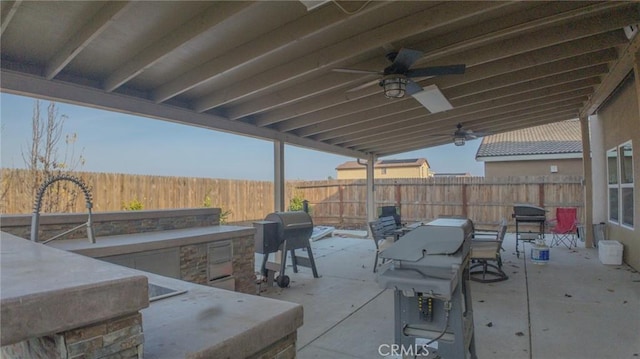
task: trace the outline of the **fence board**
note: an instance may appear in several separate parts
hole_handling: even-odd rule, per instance
[[[514,203],[526,203],[544,206],[549,212],[548,218],[554,217],[556,207],[578,207],[579,216],[583,216],[583,189],[581,176],[554,177],[537,176],[533,177],[484,178],[480,177],[378,180],[375,184],[376,207],[387,205],[399,206],[403,221],[415,221],[436,218],[443,215],[466,215],[479,224],[495,224],[502,218],[510,220]],[[365,211],[366,185],[365,180],[332,180],[328,181],[303,181],[290,184],[298,194],[309,201],[313,208],[314,221],[328,224],[345,225],[365,223],[366,217]],[[340,196],[335,194],[341,192]]]

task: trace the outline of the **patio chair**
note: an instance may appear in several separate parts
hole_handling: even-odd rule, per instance
[[[577,208],[573,207],[567,208],[556,208],[556,218],[552,219],[549,221],[552,238],[550,246],[551,247],[563,244],[568,248],[577,247],[577,227],[579,223],[577,217]]]
[[[486,230],[480,230],[474,233],[474,237],[471,243],[471,251],[470,258],[472,262],[469,272],[470,279],[479,282],[486,283],[502,281],[509,279],[502,269],[502,261],[500,251],[503,250],[502,246],[507,229],[507,221],[503,219],[500,223],[498,230],[494,231]]]
[[[400,216],[398,207],[394,206],[383,206],[378,208],[379,215],[378,218],[381,218],[390,216],[394,218],[396,226],[398,228],[402,227],[401,216]]]
[[[395,219],[391,215],[386,217],[382,217],[376,220],[369,222],[369,225],[374,243],[376,248],[373,270],[374,274],[377,270],[379,253],[393,244],[398,238],[402,231],[397,229]],[[384,257],[382,263],[384,263]]]
[[[498,240],[499,235],[502,228],[504,225],[505,227],[508,225],[508,221],[504,218],[499,221],[497,225],[497,229],[493,229],[477,228],[473,227],[473,240],[477,240],[481,241],[484,240],[493,241]]]

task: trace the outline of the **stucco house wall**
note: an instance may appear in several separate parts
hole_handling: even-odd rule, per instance
[[[401,178],[425,178],[433,176],[433,175],[426,160],[414,160],[416,161],[405,164],[400,164],[396,163],[388,165],[381,163],[376,163],[374,167],[374,178],[380,179]],[[337,179],[366,179],[366,167],[363,165],[356,165],[352,162],[348,162],[336,167]]]
[[[640,270],[640,110],[635,79],[632,75],[623,83],[617,91],[597,112],[598,119],[603,125],[603,137],[605,151],[613,148],[627,141],[632,141],[633,148],[634,214],[634,228],[632,229],[607,220],[607,227],[608,239],[617,240],[624,245],[623,260],[636,269]],[[609,191],[606,184],[601,188],[594,188],[594,191]],[[594,206],[607,206],[607,203],[594,203]],[[593,154],[605,157],[606,153]]]
[[[429,172],[427,166],[424,164],[419,167],[403,167],[381,168],[374,168],[374,177],[379,179],[392,178],[426,178]],[[366,178],[366,171],[363,165],[363,169],[343,169],[337,170],[337,179],[362,179]]]
[[[582,142],[580,122],[576,119],[529,127],[491,135],[484,137],[476,155],[476,160],[484,162],[485,172],[485,177],[534,176],[582,176],[584,171],[583,167]]]
[[[583,166],[581,157],[571,159],[530,160],[497,162],[485,162],[485,177],[529,176],[552,175],[574,175],[583,176]],[[551,172],[551,166],[556,166],[557,172]]]

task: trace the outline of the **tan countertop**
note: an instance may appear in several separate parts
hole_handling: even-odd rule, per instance
[[[152,302],[150,306],[142,311],[143,317],[143,328],[145,337],[144,352],[145,359],[208,358],[241,358],[248,357],[296,330],[303,324],[303,307],[299,304],[287,302],[210,287],[190,283],[149,273],[142,272],[148,276],[150,283],[187,291],[186,293]]]
[[[145,275],[126,268],[59,250],[2,232],[0,236],[0,273],[1,345],[11,344],[28,338],[56,333],[127,314],[136,312],[149,305]]]
[[[251,227],[221,225],[219,226],[212,226],[150,232],[120,235],[96,237],[96,243],[92,244],[86,239],[57,240],[46,244],[49,246],[95,258],[124,254],[196,244],[245,236],[254,234],[255,229]]]

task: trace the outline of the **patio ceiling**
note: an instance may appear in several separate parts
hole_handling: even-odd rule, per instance
[[[457,123],[474,132],[496,133],[589,115],[594,112],[633,67],[632,56],[638,49],[640,35],[630,40],[623,28],[640,22],[640,10],[638,2],[436,2],[330,1],[310,10],[300,1],[214,2],[190,2],[2,1],[1,48],[1,87],[4,92],[43,97],[284,142],[353,157],[384,156],[451,142]],[[402,48],[416,49],[424,53],[412,68],[465,63],[465,74],[418,78],[414,80],[423,87],[436,84],[454,108],[445,112],[431,113],[411,96],[388,100],[377,83],[378,75],[336,72],[337,67],[380,71],[390,64],[384,55]]]

